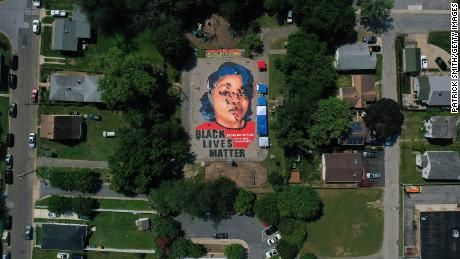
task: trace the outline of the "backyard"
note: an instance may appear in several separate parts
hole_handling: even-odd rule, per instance
[[[383,190],[378,188],[335,190],[319,190],[319,192],[324,204],[324,210],[323,215],[320,220],[308,224],[309,233],[307,241],[304,246],[303,251],[308,251],[313,252],[319,256],[360,256],[369,255],[377,252],[380,248],[383,238]]]
[[[146,254],[148,255],[138,254],[119,253],[103,252],[86,252],[84,253],[77,253],[79,254],[86,255],[88,259],[142,259],[155,259],[154,255]],[[61,251],[53,250],[42,250],[34,247],[33,252],[33,259],[45,259],[56,258],[57,253]]]
[[[81,114],[87,114],[94,113],[102,116],[102,121],[87,120],[87,138],[79,142],[65,142],[52,141],[47,139],[41,138],[38,139],[38,153],[43,156],[47,152],[52,151],[58,158],[103,161],[107,161],[114,151],[117,146],[118,142],[117,138],[105,138],[101,135],[103,131],[114,131],[116,132],[125,126],[125,123],[121,112],[113,111],[96,107],[91,105],[42,104],[39,108],[39,114],[69,114],[70,112],[77,111]]]

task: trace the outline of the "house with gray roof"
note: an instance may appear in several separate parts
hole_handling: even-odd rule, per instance
[[[454,151],[426,151],[425,153],[416,155],[416,166],[422,169],[422,177],[427,180],[460,180],[460,161],[459,154]]]
[[[80,50],[81,46],[82,40],[91,38],[90,25],[86,16],[81,10],[78,5],[73,5],[72,17],[64,18],[55,18],[53,25],[53,31],[52,48],[53,50],[64,51],[76,52]]]
[[[344,45],[338,48],[335,55],[335,60],[334,64],[337,71],[341,72],[352,71],[367,71],[371,72],[375,71],[377,59],[376,54],[372,52],[367,43],[356,43],[354,44],[350,44]]]
[[[420,48],[412,47],[408,47],[403,49],[403,72],[411,74],[418,73],[421,71],[421,53]]]
[[[419,102],[425,105],[430,106],[440,106],[438,107],[446,106],[450,107],[450,98],[451,88],[450,84],[451,80],[449,76],[419,76],[414,79],[413,88],[415,99]]]
[[[457,117],[453,116],[434,116],[424,122],[425,132],[424,136],[427,138],[438,139],[455,139],[457,135]]]
[[[80,75],[73,75],[55,74],[51,76],[50,83],[50,93],[49,98],[50,100],[68,102],[96,103],[101,103],[103,102],[101,98],[100,93],[98,90],[98,80],[103,76],[99,75],[88,75],[84,76]]]

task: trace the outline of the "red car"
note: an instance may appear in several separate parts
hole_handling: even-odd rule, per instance
[[[372,187],[373,185],[373,181],[369,180],[363,180],[357,183],[359,184],[356,184],[360,187]]]
[[[31,96],[31,100],[33,103],[37,103],[38,101],[38,89],[34,88],[33,87]]]

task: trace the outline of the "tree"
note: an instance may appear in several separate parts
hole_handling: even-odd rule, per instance
[[[249,191],[243,190],[245,189],[240,189],[237,196],[236,197],[234,207],[236,212],[242,215],[252,215],[253,211],[254,203],[256,199],[256,195],[253,193]]]
[[[245,56],[251,58],[253,57],[253,52],[260,53],[264,52],[263,51],[263,43],[261,39],[260,38],[259,34],[251,32],[244,36],[245,37],[241,40],[240,44],[243,48],[245,52],[244,53]]]
[[[318,106],[315,112],[312,116],[311,126],[309,129],[309,137],[315,146],[320,146],[327,145],[333,140],[337,140],[338,137],[347,131],[350,123],[349,114],[350,113],[348,103],[339,99],[334,97],[330,97],[330,98],[319,101]]]
[[[218,0],[218,13],[227,19],[230,23],[233,29],[240,31],[246,29],[250,22],[256,18],[262,15],[264,11],[263,8],[262,1],[258,0]]]
[[[287,13],[290,9],[290,5],[289,0],[264,0],[263,4],[266,11],[271,15],[276,14],[278,18],[278,22],[280,22],[286,18]]]
[[[277,246],[277,250],[279,254],[280,257],[284,259],[292,259],[296,258],[297,254],[299,250],[296,246],[291,244],[284,239],[280,239]]]
[[[302,246],[305,241],[307,237],[307,222],[290,218],[282,218],[279,223],[278,228],[283,239],[294,245],[299,248],[302,247]]]
[[[153,237],[156,239],[167,237],[171,240],[182,237],[181,224],[175,220],[173,218],[156,214],[155,214],[152,219],[152,229]]]
[[[170,258],[187,258],[185,257],[194,258],[198,258],[206,254],[206,250],[204,246],[200,244],[196,244],[191,241],[192,240],[181,238],[174,240],[171,247],[171,253]]]
[[[95,172],[88,169],[79,169],[70,171],[57,169],[49,169],[48,172],[50,184],[54,187],[56,187],[66,191],[77,191],[85,193],[94,193],[100,190],[102,183],[100,179],[100,174]]]
[[[95,206],[96,204],[96,200],[92,198],[88,197],[78,196],[79,197],[72,198],[72,211],[79,215],[88,217],[92,215],[92,210]]]
[[[264,196],[257,199],[254,207],[254,211],[258,218],[265,223],[273,225],[277,225],[280,217],[279,212],[277,205],[277,201],[276,196],[274,193],[269,193]]]
[[[160,53],[167,61],[176,66],[178,66],[184,62],[191,53],[191,49],[188,41],[185,37],[184,33],[181,28],[180,24],[175,20],[170,20],[166,21],[163,25],[157,27],[153,32],[153,36],[154,40],[153,42]]]
[[[225,247],[224,255],[229,259],[244,259],[247,257],[247,253],[245,248],[240,244],[231,244]]]
[[[359,4],[361,8],[360,19],[362,24],[366,26],[372,30],[376,32],[381,32],[385,31],[390,24],[391,18],[390,19],[391,10],[394,6],[394,0],[360,0]]]
[[[404,121],[404,117],[402,113],[399,105],[393,100],[385,98],[382,98],[373,105],[366,109],[366,115],[364,116],[364,120],[366,124],[377,139],[381,140],[398,135],[401,131],[401,127]]]
[[[318,257],[312,253],[303,253],[300,257],[300,259],[318,259]]]
[[[71,198],[56,195],[52,195],[49,199],[48,208],[49,211],[58,214],[63,214],[72,210],[72,205]]]
[[[301,220],[313,218],[319,214],[321,210],[322,204],[321,200],[318,193],[314,190],[308,187],[301,186],[295,185],[291,185],[284,188],[276,194],[277,204],[279,211],[281,217],[288,217],[297,219]]]

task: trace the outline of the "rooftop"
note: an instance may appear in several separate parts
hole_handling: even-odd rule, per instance
[[[344,45],[338,48],[336,52],[336,56],[335,60],[336,70],[341,71],[347,71],[370,70],[375,70],[376,66],[377,58],[375,54],[370,49],[367,43],[356,43],[354,44],[350,44]]]
[[[53,37],[53,49],[63,51],[78,51],[79,39],[90,39],[90,25],[85,14],[83,13],[78,5],[73,5],[72,17],[64,18],[57,18],[54,20]]]
[[[42,226],[41,238],[42,238],[41,248],[44,249],[69,250],[76,250],[81,251],[86,247],[88,230],[88,225],[64,224],[53,224],[43,223]]]
[[[40,137],[53,140],[81,140],[84,136],[84,130],[83,117],[80,115],[41,115]]]
[[[427,151],[421,155],[416,155],[416,165],[423,168],[422,173],[423,178],[430,180],[460,180],[460,161],[459,154],[454,151]]]
[[[460,211],[446,211],[442,212],[420,212],[420,226],[421,248],[421,258],[425,259],[454,258],[460,258],[460,238],[456,238],[453,234],[455,230],[460,232]]]
[[[357,153],[324,153],[323,156],[323,163],[324,177],[326,182],[359,182],[362,178],[364,170],[363,163],[362,155]]]
[[[457,117],[453,116],[434,116],[429,120],[425,121],[424,125],[425,125],[426,132],[424,136],[428,138],[445,139],[452,139],[456,138],[457,134]]]
[[[449,76],[418,76],[414,82],[414,88],[419,90],[418,96],[417,100],[432,106],[450,106],[450,90],[451,92],[450,84],[451,80]]]
[[[366,108],[366,102],[371,102],[375,101],[377,96],[375,89],[375,74],[359,74],[357,75],[352,75],[352,81],[353,87],[346,87],[340,88],[341,94],[342,99],[348,101],[352,107],[357,108]]]
[[[420,72],[421,68],[421,59],[420,48],[410,47],[408,48],[404,48],[403,51],[403,60],[404,66],[403,68],[404,72],[409,73],[413,73]]]

